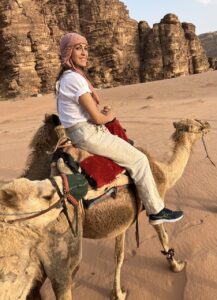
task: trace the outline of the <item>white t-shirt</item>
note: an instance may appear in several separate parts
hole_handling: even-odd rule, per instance
[[[70,71],[72,70],[68,70],[63,73],[59,82],[57,82],[57,108],[60,120],[64,127],[68,128],[78,123],[78,122],[82,122],[86,121],[90,119],[89,115],[82,107],[79,103],[79,97],[87,92],[91,93],[91,91],[86,80],[83,76],[76,72]]]

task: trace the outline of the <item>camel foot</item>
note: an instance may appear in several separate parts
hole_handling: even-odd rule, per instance
[[[176,272],[176,273],[180,272],[185,268],[186,264],[186,262],[182,261],[178,261],[174,259],[170,261],[169,262],[169,263],[171,271]]]
[[[181,261],[177,260],[174,258],[175,252],[176,251],[172,248],[170,248],[170,249],[166,251],[164,250],[160,252],[164,255],[165,255],[169,264],[170,269],[174,272],[181,272],[184,268],[186,264],[186,262]]]
[[[111,296],[110,295],[110,300],[125,300],[127,296],[127,292],[125,291],[120,291],[122,290],[118,291],[119,292],[113,290]]]

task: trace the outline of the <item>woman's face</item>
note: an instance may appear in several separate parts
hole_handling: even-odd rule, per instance
[[[87,63],[88,55],[88,45],[86,44],[78,44],[73,47],[73,48],[71,56],[71,59],[76,66],[81,67],[86,67]]]

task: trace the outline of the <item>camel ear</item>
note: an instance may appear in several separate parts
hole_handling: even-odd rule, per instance
[[[177,128],[177,122],[173,122],[174,129],[175,128]]]
[[[209,122],[205,121],[205,123],[204,124],[206,129],[211,129],[211,124],[210,126]]]
[[[45,114],[45,116],[44,123],[47,124],[47,123],[54,124],[56,126],[61,125],[61,123],[58,116],[55,114]]]
[[[51,115],[46,113],[45,116],[44,123],[46,123],[50,122]]]
[[[8,188],[7,188],[0,190],[0,200],[3,204],[8,206],[11,207],[16,207],[17,205],[18,196],[17,192]]]
[[[58,115],[54,114],[52,114],[51,117],[52,117],[52,121],[55,126],[57,126],[61,125],[60,119],[59,119]]]

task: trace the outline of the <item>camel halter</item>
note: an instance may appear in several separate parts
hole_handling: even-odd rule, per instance
[[[55,188],[58,194],[59,198],[59,200],[53,204],[53,205],[48,208],[44,210],[31,212],[15,213],[7,213],[0,213],[1,216],[12,216],[27,215],[31,215],[29,216],[10,220],[0,220],[6,223],[12,224],[16,222],[19,222],[29,220],[45,214],[55,208],[63,208],[63,213],[64,213],[69,224],[69,226],[75,238],[78,234],[78,203],[76,199],[71,195],[69,193],[67,178],[65,174],[59,174],[62,178],[63,184],[63,193],[61,192],[59,187],[53,177],[49,178],[52,184]],[[75,211],[76,225],[76,227],[74,231],[73,225],[69,217],[66,202],[67,199],[74,207]]]
[[[199,123],[202,127],[201,131],[202,133],[202,137],[201,137],[204,148],[206,153],[206,157],[204,158],[208,158],[212,165],[216,167],[215,163],[213,162],[208,153],[207,147],[205,141],[204,137],[205,135],[204,131],[202,130],[206,129],[206,128],[202,122],[198,119],[194,119],[195,121]],[[195,133],[192,131],[187,131],[190,132]]]
[[[23,221],[37,217],[42,215],[48,212],[54,208],[58,208],[61,207],[61,199],[58,200],[58,201],[48,208],[44,210],[31,212],[15,213],[0,213],[1,216],[16,216],[25,215],[29,215],[31,214],[32,216],[25,217],[16,219],[8,220],[0,220],[2,221],[6,223],[7,223],[11,224],[19,221]]]

